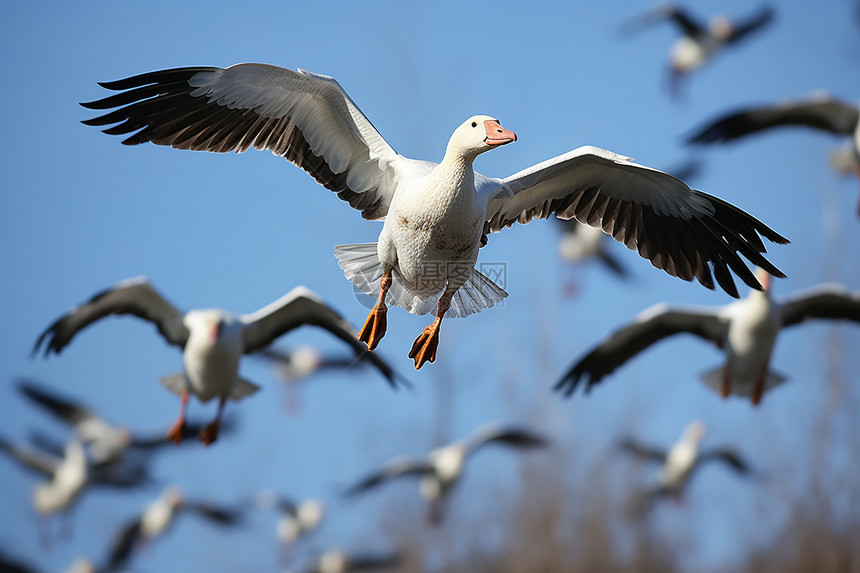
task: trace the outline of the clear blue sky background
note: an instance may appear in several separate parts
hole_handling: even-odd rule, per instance
[[[366,315],[333,257],[334,244],[375,241],[382,224],[367,222],[300,170],[268,153],[208,155],[146,145],[131,148],[78,122],[93,116],[77,104],[107,95],[96,83],[162,68],[261,62],[333,75],[397,151],[411,157],[439,160],[452,129],[471,114],[492,114],[520,136],[518,142],[482,156],[475,167],[487,175],[504,176],[583,144],[599,145],[664,169],[688,157],[681,136],[704,120],[737,105],[795,97],[823,88],[852,101],[860,95],[860,33],[851,1],[780,2],[774,26],[723,55],[691,79],[686,102],[672,102],[664,89],[666,54],[677,34],[667,24],[625,39],[618,28],[650,3],[619,2],[245,3],[1,3],[0,40],[5,62],[0,100],[3,127],[0,208],[0,301],[0,423],[3,435],[20,440],[51,422],[15,394],[13,377],[28,375],[85,400],[112,420],[140,429],[163,429],[175,416],[178,402],[156,380],[181,368],[180,354],[163,343],[153,328],[132,318],[105,320],[82,333],[60,358],[28,360],[31,343],[58,315],[120,279],[145,274],[172,301],[185,308],[218,307],[249,313],[303,283],[334,305],[356,326]],[[590,464],[606,457],[616,437],[633,429],[656,443],[671,443],[689,420],[701,417],[711,426],[707,444],[732,443],[770,471],[791,474],[789,495],[797,494],[811,460],[793,453],[807,450],[809,421],[830,395],[823,366],[826,342],[835,338],[845,350],[859,347],[860,328],[815,325],[794,328],[778,342],[772,366],[792,378],[755,409],[743,400],[722,401],[696,378],[721,360],[717,351],[695,340],[678,338],[638,357],[588,396],[563,401],[549,391],[554,380],[600,338],[654,302],[724,305],[730,297],[669,277],[618,245],[617,252],[636,274],[631,284],[616,283],[600,268],[565,269],[557,257],[558,227],[542,221],[493,235],[479,260],[506,263],[508,298],[503,308],[445,323],[437,363],[415,373],[405,355],[428,319],[393,309],[380,352],[415,383],[415,392],[392,393],[373,372],[322,375],[300,390],[306,415],[287,414],[272,368],[247,359],[241,371],[265,390],[228,408],[242,424],[238,434],[205,451],[192,445],[157,458],[154,473],[196,495],[228,500],[265,488],[336,501],[335,490],[398,452],[424,452],[437,439],[459,437],[486,420],[533,421],[559,442],[549,455]],[[827,163],[828,150],[841,142],[814,132],[785,131],[706,151],[704,172],[693,185],[745,208],[794,241],[791,246],[770,248],[770,258],[790,276],[773,287],[777,295],[831,280],[859,289],[857,181],[836,177]],[[738,550],[776,530],[782,513],[763,485],[740,484],[718,468],[698,475],[687,509],[669,509],[659,516],[667,537],[694,536],[695,548],[685,558],[691,567],[731,563]],[[33,478],[0,459],[1,546],[47,570],[60,570],[80,554],[100,560],[115,528],[158,492],[87,495],[76,512],[74,540],[40,551],[30,496]],[[138,559],[135,570],[275,570],[272,519],[259,517],[233,538],[189,521]],[[374,535],[374,523],[389,491],[335,509],[317,544],[386,548]],[[462,485],[460,501],[481,500],[481,482],[515,470],[509,454],[485,452]],[[700,13],[747,14],[755,6],[740,0],[696,2]],[[341,344],[306,328],[279,341],[283,347],[311,342],[337,351]],[[560,286],[572,276],[582,286],[579,299],[563,299]],[[453,406],[440,415],[434,405],[447,387],[453,390]],[[860,357],[847,351],[842,364],[857,379]],[[215,407],[191,402],[190,414],[210,417]]]

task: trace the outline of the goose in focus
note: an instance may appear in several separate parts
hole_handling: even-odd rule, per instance
[[[27,380],[19,380],[18,389],[23,395],[73,429],[75,437],[85,445],[93,464],[97,466],[106,466],[120,463],[129,450],[149,452],[173,443],[162,432],[156,435],[145,435],[131,432],[128,428],[112,425],[83,404],[63,396],[37,383]],[[33,441],[39,448],[49,452],[62,452],[62,445],[40,433],[33,435]],[[196,437],[205,425],[187,421],[183,428],[183,438]],[[229,430],[231,426],[222,422],[219,431]]]
[[[401,558],[396,553],[373,554],[351,554],[339,549],[330,549],[319,556],[307,568],[301,569],[302,573],[348,573],[358,571],[377,571],[388,570],[399,565]]]
[[[33,490],[32,503],[38,515],[45,516],[66,512],[72,509],[87,487],[105,487],[127,489],[143,486],[149,483],[148,476],[135,472],[120,472],[91,466],[82,443],[76,439],[71,440],[65,445],[63,456],[56,456],[34,449],[12,443],[4,438],[0,438],[0,450],[25,468],[47,477],[49,481],[36,484]]]
[[[117,124],[104,130],[107,134],[128,135],[123,144],[153,143],[183,149],[223,152],[267,149],[300,167],[370,220],[385,220],[377,243],[338,245],[334,251],[348,279],[377,301],[359,335],[372,351],[386,332],[388,302],[420,315],[435,311],[435,319],[415,341],[409,354],[416,368],[435,360],[442,317],[463,317],[494,306],[508,294],[475,268],[479,248],[487,242],[487,235],[513,225],[553,215],[599,227],[671,275],[714,289],[714,278],[724,290],[737,297],[730,269],[752,288],[761,288],[740,256],[780,277],[781,273],[761,255],[766,251],[760,236],[781,244],[788,240],[745,212],[713,196],[694,191],[678,179],[607,150],[585,146],[534,165],[504,179],[486,177],[472,169],[478,155],[516,141],[518,137],[492,116],[475,115],[455,128],[440,163],[410,159],[395,152],[336,81],[331,77],[259,64],[239,64],[227,68],[197,67],[162,70],[100,85],[118,94],[82,105],[90,109],[111,111],[83,123],[94,126]],[[417,116],[406,121],[425,125]]]
[[[745,107],[727,113],[698,129],[688,136],[687,142],[693,144],[727,143],[752,134],[778,127],[804,126],[842,136],[848,136],[845,147],[831,153],[831,163],[841,174],[853,173],[860,179],[860,105],[843,101],[826,94],[818,93],[807,99],[767,105]],[[860,216],[860,199],[856,210]]]
[[[99,319],[116,314],[130,314],[154,323],[167,343],[182,348],[184,371],[161,379],[163,385],[181,397],[180,414],[166,436],[178,444],[186,434],[186,409],[191,392],[203,403],[218,397],[219,404],[215,419],[198,433],[205,446],[211,444],[217,437],[225,404],[228,399],[238,400],[257,391],[259,387],[239,377],[238,372],[241,356],[263,349],[280,336],[303,325],[319,326],[349,344],[358,355],[368,351],[357,339],[352,328],[338,313],[305,287],[297,287],[279,299],[254,313],[241,315],[218,309],[193,310],[183,313],[168,301],[143,277],[124,281],[96,295],[57,320],[40,335],[34,347],[35,354],[44,343],[46,356],[52,352],[59,354],[78,332]]]
[[[780,330],[813,319],[848,320],[860,323],[860,292],[852,292],[839,285],[821,285],[795,294],[780,301],[773,300],[769,294],[770,280],[766,272],[758,268],[759,279],[766,286],[764,291],[752,291],[747,298],[722,307],[702,308],[674,308],[664,304],[658,304],[641,313],[632,324],[622,327],[582,358],[578,360],[556,385],[555,389],[569,396],[575,391],[581,379],[586,378],[586,393],[603,378],[640,352],[662,339],[681,333],[693,334],[715,345],[725,352],[725,363],[701,375],[704,382],[725,397],[732,394],[749,397],[754,405],[758,405],[766,391],[783,382],[785,378],[769,369],[770,357]]]
[[[627,25],[627,29],[633,31],[656,22],[669,21],[676,25],[681,36],[672,47],[669,55],[670,87],[672,95],[676,97],[680,95],[682,78],[707,63],[726,47],[736,44],[769,24],[775,15],[771,6],[764,6],[759,11],[745,19],[732,20],[722,15],[713,16],[707,25],[701,22],[686,9],[671,4],[661,6],[642,16]]]
[[[165,534],[179,514],[191,514],[202,518],[209,522],[222,527],[235,526],[241,521],[242,513],[236,508],[216,505],[208,502],[188,500],[177,487],[172,486],[165,489],[157,499],[148,504],[140,514],[122,527],[115,539],[108,558],[107,571],[125,570],[135,548],[141,544],[151,542]]]
[[[400,456],[394,458],[379,470],[367,476],[346,491],[346,496],[353,496],[366,492],[392,479],[404,476],[420,477],[420,495],[429,501],[428,521],[433,524],[438,524],[441,520],[444,501],[461,477],[466,460],[484,445],[496,443],[519,449],[528,449],[546,446],[548,442],[544,437],[528,430],[491,423],[480,427],[464,439],[433,450],[428,455],[419,458]]]
[[[631,438],[624,439],[619,445],[620,449],[641,459],[660,463],[662,467],[658,475],[658,486],[644,497],[649,503],[657,498],[667,495],[673,495],[678,500],[696,470],[710,461],[719,461],[724,463],[727,467],[740,475],[745,476],[750,473],[750,468],[743,458],[731,449],[723,448],[700,451],[699,445],[707,429],[702,421],[693,421],[686,427],[679,441],[672,446],[668,451],[643,444]]]

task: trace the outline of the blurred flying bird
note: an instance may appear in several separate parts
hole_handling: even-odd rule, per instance
[[[860,292],[852,292],[839,285],[823,285],[803,291],[779,301],[774,301],[769,294],[770,279],[760,268],[759,279],[765,286],[765,291],[752,291],[747,298],[722,307],[692,308],[673,308],[664,303],[653,306],[640,314],[632,324],[622,327],[584,357],[578,360],[556,385],[555,389],[569,396],[575,391],[581,379],[586,378],[586,393],[603,378],[637,354],[660,340],[679,333],[690,333],[712,343],[725,352],[726,360],[724,364],[701,375],[705,383],[725,397],[731,394],[750,397],[753,404],[758,405],[765,391],[785,381],[785,377],[768,369],[770,358],[780,329],[792,326],[810,319],[822,319],[860,321]]]
[[[515,133],[502,127],[497,119],[482,115],[469,118],[453,132],[441,163],[409,159],[395,152],[333,78],[261,64],[239,64],[228,68],[196,67],[156,71],[100,85],[120,93],[83,105],[90,109],[112,111],[83,123],[94,126],[117,124],[104,130],[108,134],[130,134],[122,143],[130,145],[148,142],[185,149],[221,152],[266,149],[291,161],[371,220],[386,219],[377,243],[338,246],[334,251],[349,281],[378,300],[359,335],[372,351],[387,331],[387,301],[420,315],[435,311],[436,318],[415,341],[409,354],[416,368],[435,360],[442,317],[463,317],[493,306],[508,294],[475,268],[479,248],[486,243],[488,233],[553,214],[599,227],[671,275],[714,288],[714,278],[730,294],[738,296],[729,268],[753,288],[761,288],[739,255],[781,277],[781,273],[761,255],[766,250],[758,234],[780,244],[788,241],[758,220],[722,200],[691,189],[676,178],[632,162],[629,158],[588,145],[538,164],[504,179],[488,178],[472,170],[477,155],[517,140]]]
[[[705,434],[706,427],[702,421],[693,421],[686,427],[680,440],[667,451],[663,449],[645,445],[631,438],[623,439],[619,445],[620,449],[641,459],[656,462],[662,464],[658,478],[658,485],[644,495],[644,500],[648,505],[656,499],[666,495],[674,495],[678,500],[696,470],[708,461],[719,461],[740,475],[749,475],[750,469],[746,462],[735,451],[725,448],[700,451],[699,444]]]
[[[302,573],[348,573],[356,571],[378,571],[391,569],[399,564],[400,556],[394,553],[378,554],[350,554],[338,549],[331,549],[321,555],[309,566],[301,570]]]
[[[356,338],[353,329],[338,313],[305,287],[298,287],[269,305],[251,314],[241,315],[218,309],[192,310],[184,313],[171,304],[143,277],[127,280],[97,294],[84,304],[74,308],[55,322],[40,335],[34,347],[35,354],[44,342],[46,356],[52,352],[59,354],[78,332],[97,320],[113,314],[131,314],[154,323],[167,342],[183,349],[184,371],[162,378],[162,384],[181,397],[180,414],[166,436],[178,444],[186,434],[185,414],[190,392],[204,403],[217,396],[219,404],[215,420],[200,430],[199,435],[205,445],[216,441],[225,404],[228,399],[238,400],[257,391],[259,387],[239,377],[238,371],[242,355],[261,350],[283,334],[303,325],[314,325],[323,328],[349,344],[359,355],[367,350]]]
[[[685,9],[672,4],[660,6],[625,25],[625,31],[632,32],[657,22],[670,21],[677,26],[681,36],[672,47],[669,56],[670,86],[672,95],[676,97],[681,94],[681,82],[683,78],[709,61],[726,47],[737,43],[770,23],[774,16],[774,10],[769,6],[763,7],[755,14],[746,19],[733,21],[722,15],[713,16],[706,26]]]
[[[76,439],[69,441],[64,448],[63,456],[56,456],[24,446],[14,444],[0,437],[0,451],[16,461],[24,467],[46,477],[49,481],[36,484],[33,489],[32,503],[38,515],[43,516],[66,513],[72,509],[87,487],[106,487],[126,489],[146,485],[149,481],[147,476],[139,473],[123,473],[89,464],[83,444]]]
[[[125,427],[113,426],[83,404],[62,396],[39,384],[26,380],[19,380],[18,389],[26,397],[72,428],[76,437],[87,447],[93,464],[102,466],[121,462],[124,455],[130,450],[149,452],[174,443],[161,432],[156,435],[144,435],[133,433]],[[41,449],[54,453],[58,451],[58,443],[38,432],[33,435],[33,442]],[[205,425],[187,422],[183,427],[183,438],[196,437]],[[220,429],[222,434],[225,429],[229,431],[233,425],[222,422]]]
[[[394,478],[405,476],[415,476],[420,478],[420,493],[429,503],[429,521],[435,525],[441,521],[444,501],[462,475],[466,459],[486,444],[497,443],[520,449],[527,449],[547,446],[547,439],[528,430],[491,423],[481,426],[464,439],[433,450],[428,455],[419,458],[404,456],[394,458],[379,470],[367,476],[347,490],[346,495],[353,496],[363,493]]]
[[[325,505],[318,499],[306,499],[299,501],[291,500],[272,491],[263,491],[256,495],[252,501],[255,506],[262,509],[275,509],[280,515],[276,525],[276,535],[281,549],[282,561],[285,561],[292,546],[297,540],[315,531],[320,525],[326,514]]]
[[[164,535],[179,514],[193,514],[219,526],[236,526],[242,518],[240,509],[234,507],[220,506],[207,502],[188,500],[177,487],[169,487],[164,490],[158,498],[146,506],[139,515],[122,527],[115,539],[109,553],[107,571],[115,571],[126,569],[133,552],[140,544],[150,542]]]
[[[735,110],[724,115],[696,130],[688,137],[687,142],[693,144],[727,143],[751,134],[783,126],[803,126],[842,136],[849,136],[845,146],[831,153],[831,161],[835,169],[843,174],[853,173],[860,179],[860,105],[839,100],[825,93],[818,93],[804,100],[779,103],[772,105],[752,106]],[[856,210],[860,216],[860,199]]]

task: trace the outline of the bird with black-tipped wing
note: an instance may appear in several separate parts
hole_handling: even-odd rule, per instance
[[[686,308],[659,304],[644,311],[630,324],[619,329],[574,364],[556,385],[555,389],[570,397],[584,378],[586,392],[637,354],[664,339],[680,333],[693,334],[725,351],[725,363],[702,374],[704,382],[725,397],[732,394],[749,397],[756,406],[766,391],[783,382],[785,377],[770,370],[768,365],[780,330],[813,319],[846,320],[860,323],[860,292],[847,290],[844,286],[829,284],[811,288],[780,300],[774,300],[770,295],[770,278],[759,268],[759,277],[766,287],[766,291],[752,291],[747,298],[722,307]]]
[[[680,439],[668,450],[644,444],[633,438],[625,438],[619,444],[619,449],[640,459],[661,464],[657,485],[643,495],[643,499],[648,505],[658,498],[668,495],[675,496],[678,500],[697,469],[710,462],[721,462],[726,467],[741,476],[748,476],[751,472],[750,467],[740,454],[729,448],[716,448],[701,450],[699,446],[707,428],[702,421],[693,421],[686,427]]]
[[[423,457],[397,456],[379,470],[368,475],[347,490],[346,495],[353,496],[366,492],[393,479],[405,476],[419,477],[420,494],[429,502],[428,521],[437,525],[441,520],[444,501],[461,478],[466,460],[485,445],[496,443],[519,449],[527,449],[543,447],[548,444],[547,439],[531,430],[491,423],[478,428],[464,439],[433,450]]]
[[[687,138],[687,144],[714,144],[727,143],[758,133],[781,127],[805,127],[849,138],[844,147],[831,153],[831,162],[836,170],[844,174],[854,173],[860,182],[860,104],[841,100],[824,93],[817,93],[807,99],[744,107],[729,112],[694,130]],[[860,216],[860,199],[856,209]]]
[[[753,288],[760,288],[741,256],[777,275],[782,274],[765,259],[762,237],[780,244],[788,240],[750,215],[722,200],[695,190],[670,175],[632,162],[631,158],[587,145],[539,163],[503,179],[487,177],[473,170],[478,155],[514,142],[518,137],[490,115],[474,115],[454,129],[440,163],[410,159],[394,151],[333,77],[260,64],[239,64],[225,68],[195,67],[160,70],[100,85],[119,93],[82,105],[106,113],[83,123],[104,127],[107,134],[128,135],[122,142],[131,145],[149,142],[181,149],[224,152],[267,149],[300,167],[370,220],[385,220],[377,243],[337,245],[334,252],[347,278],[377,301],[358,336],[373,351],[387,331],[388,302],[420,315],[435,312],[435,320],[417,337],[409,353],[416,368],[435,360],[443,317],[464,317],[497,305],[508,294],[474,266],[489,233],[554,215],[598,227],[671,275],[712,288],[717,284],[734,296],[738,296],[731,271]],[[420,114],[408,119],[425,132],[428,124]]]
[[[243,515],[241,508],[187,498],[180,489],[171,485],[161,493],[158,498],[147,505],[138,516],[127,522],[117,533],[108,555],[106,571],[117,571],[126,568],[136,548],[145,543],[150,543],[166,534],[179,515],[195,515],[215,525],[223,527],[234,527],[240,523]]]
[[[216,440],[226,400],[238,400],[257,391],[258,386],[239,377],[238,372],[242,356],[265,348],[280,336],[303,325],[313,325],[323,328],[350,345],[358,355],[368,351],[357,339],[355,332],[340,314],[305,287],[297,287],[276,301],[250,314],[242,315],[219,309],[204,309],[182,312],[161,295],[144,277],[124,281],[96,295],[57,320],[40,335],[34,347],[35,354],[44,343],[46,356],[52,352],[59,354],[78,332],[94,322],[111,315],[133,315],[154,323],[169,344],[182,348],[184,370],[162,379],[162,385],[180,396],[181,406],[179,415],[166,437],[179,444],[186,433],[185,413],[189,398],[192,393],[203,403],[218,397],[219,404],[215,419],[200,430],[199,437],[207,446]],[[390,385],[396,388],[395,380],[389,380]]]

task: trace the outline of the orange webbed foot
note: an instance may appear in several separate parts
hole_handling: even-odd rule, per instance
[[[367,318],[364,325],[359,334],[358,339],[366,343],[370,351],[374,350],[387,331],[387,308],[377,305],[370,313]]]
[[[414,359],[415,367],[416,370],[420,369],[426,362],[434,362],[439,340],[439,330],[438,326],[435,322],[433,325],[426,327],[422,333],[415,341],[409,354],[409,358]]]
[[[172,441],[175,445],[180,445],[183,440],[185,429],[185,421],[180,419],[175,422],[168,431],[166,435],[166,439]]]
[[[201,441],[205,446],[209,446],[217,440],[218,433],[220,424],[216,421],[202,428],[199,433],[199,437]]]

